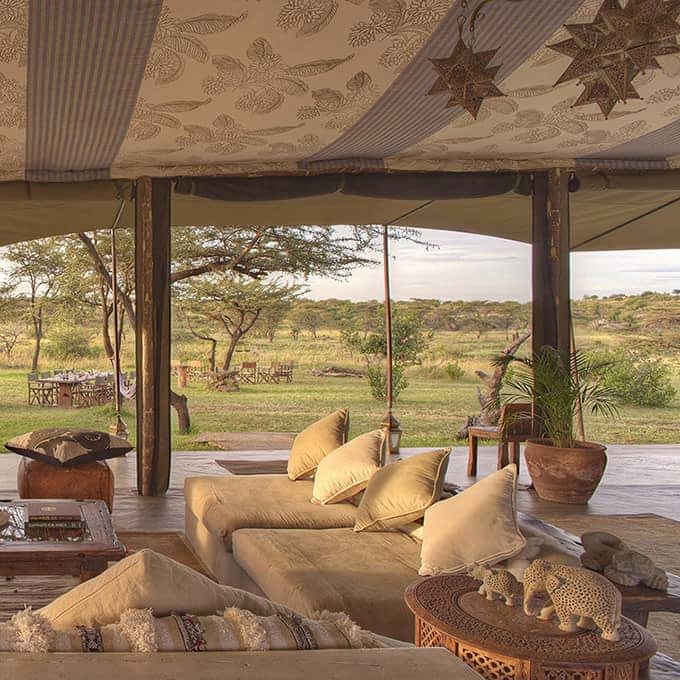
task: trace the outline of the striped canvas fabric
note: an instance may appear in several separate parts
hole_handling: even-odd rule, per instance
[[[678,46],[680,2],[669,0],[495,0],[485,2],[473,34],[464,29],[461,39],[484,63],[469,68],[469,80],[459,80],[452,65],[436,69],[456,52],[461,21],[468,20],[482,0],[11,0],[0,0],[0,181],[77,181],[144,176],[276,174],[393,170],[436,171],[533,169],[554,166],[599,169],[662,169],[680,166],[680,50]],[[653,59],[634,61],[632,84],[616,82],[617,72],[604,66],[611,88],[625,90],[626,101],[617,101],[605,117],[608,95],[595,96],[605,77],[588,71],[559,83],[563,74],[590,49],[593,55],[604,51],[613,22],[630,37],[644,30],[657,41]],[[475,117],[451,95],[481,80],[486,91],[498,90],[501,96],[484,96]],[[592,103],[576,105],[589,91]]]

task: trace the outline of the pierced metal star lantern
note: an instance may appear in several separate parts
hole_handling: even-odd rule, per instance
[[[578,78],[585,89],[573,106],[597,103],[606,119],[618,102],[626,102],[630,99],[642,99],[632,83],[636,76],[649,70],[662,68],[656,57],[680,52],[676,36],[680,35],[680,0],[629,0],[624,8],[619,0],[605,0],[591,24],[570,24],[564,26],[571,37],[564,41],[547,47],[572,58],[572,62],[555,84],[561,84]]]
[[[440,75],[428,93],[429,95],[446,92],[450,95],[445,108],[461,106],[476,119],[484,98],[505,96],[503,92],[495,85],[493,81],[501,65],[489,67],[489,64],[498,50],[492,50],[475,53],[471,47],[465,44],[461,38],[456,44],[452,53],[448,58],[434,59],[429,60]]]

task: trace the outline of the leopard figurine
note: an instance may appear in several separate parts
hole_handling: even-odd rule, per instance
[[[486,596],[487,600],[503,599],[508,606],[515,606],[522,593],[522,587],[513,574],[504,569],[493,569],[485,567],[481,565],[475,565],[468,572],[471,577],[482,582],[478,592],[481,595]]]
[[[553,564],[545,560],[536,560],[525,570],[524,581],[524,610],[527,615],[538,615],[539,619],[550,620],[556,614],[560,629],[569,632],[574,632],[580,628],[599,628],[602,639],[610,641],[619,641],[619,628],[621,624],[621,594],[614,584],[602,575],[584,568]]]

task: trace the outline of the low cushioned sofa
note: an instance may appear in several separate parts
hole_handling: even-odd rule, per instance
[[[196,553],[219,582],[246,589],[257,594],[264,593],[234,559],[232,548],[232,537],[239,529],[323,529],[353,527],[357,508],[350,501],[325,506],[310,504],[313,482],[309,480],[291,481],[284,475],[224,476],[187,477],[184,487],[185,503],[185,532]]]
[[[310,502],[314,482],[305,480],[291,481],[285,476],[225,476],[188,478],[185,482],[186,512],[186,535],[197,554],[220,582],[237,586],[267,597],[309,616],[319,610],[344,611],[362,627],[399,640],[413,641],[414,629],[413,617],[403,601],[404,589],[419,577],[422,527],[412,524],[396,530],[359,532],[353,531],[357,508],[348,501],[327,505],[316,505]],[[545,551],[560,552],[561,547],[545,536]],[[536,530],[526,523],[520,523],[524,535],[536,535]],[[564,559],[578,560],[565,554]]]

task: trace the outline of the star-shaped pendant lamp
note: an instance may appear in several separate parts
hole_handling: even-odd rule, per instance
[[[680,35],[680,0],[629,0],[624,8],[619,0],[604,0],[593,22],[589,24],[571,24],[564,27],[572,37],[549,48],[572,58],[572,62],[559,79],[556,84],[578,79],[585,89],[574,105],[578,106],[596,103],[606,118],[617,103],[641,98],[632,82],[636,76],[648,70],[662,68],[656,57],[680,52],[676,36]]]
[[[427,94],[449,93],[449,98],[446,104],[446,108],[461,106],[476,119],[484,98],[505,96],[493,82],[501,65],[489,67],[490,62],[498,50],[491,50],[477,53],[460,38],[451,55],[446,58],[433,58],[429,60],[440,75]]]

